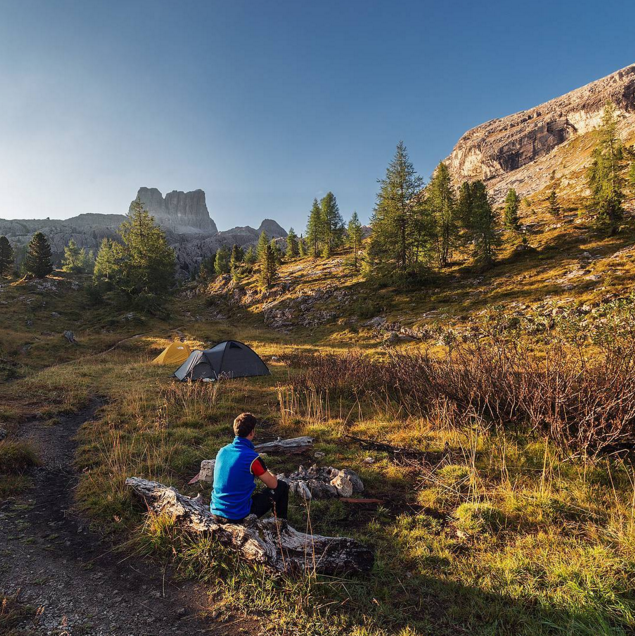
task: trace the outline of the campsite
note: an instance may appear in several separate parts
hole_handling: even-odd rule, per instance
[[[632,57],[635,4],[562,2],[436,3],[424,0],[358,1],[148,0],[95,2],[1,0],[0,42],[0,636],[627,636],[635,634],[635,70]]]

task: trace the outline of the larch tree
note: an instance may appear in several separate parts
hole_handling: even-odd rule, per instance
[[[266,248],[269,243],[269,239],[265,231],[263,230],[260,235],[258,241],[256,250],[257,260],[261,263],[265,252]]]
[[[292,226],[289,230],[286,240],[287,241],[285,254],[286,258],[290,260],[296,258],[299,254],[299,249],[298,238]]]
[[[548,210],[551,215],[555,217],[559,217],[561,213],[561,208],[558,197],[556,189],[554,185],[547,199]]]
[[[356,271],[359,267],[359,259],[358,254],[361,247],[362,237],[362,225],[356,212],[353,213],[347,227],[347,243],[352,251],[353,257],[353,266]]]
[[[424,182],[417,174],[409,159],[405,145],[400,142],[393,158],[388,167],[384,178],[378,181],[380,186],[371,222],[372,232],[367,256],[368,272],[382,276],[396,274],[403,275],[417,271],[424,251],[426,239],[425,211],[420,193]]]
[[[10,276],[14,268],[15,254],[11,244],[6,236],[0,236],[0,277],[5,277]]]
[[[322,254],[325,257],[331,256],[333,250],[341,245],[344,234],[344,223],[340,213],[336,198],[332,192],[328,192],[322,199],[320,203],[322,227],[321,232]]]
[[[259,277],[261,286],[265,289],[271,288],[275,283],[277,279],[277,273],[278,263],[276,255],[271,245],[270,244],[266,246],[260,260],[260,273]]]
[[[470,185],[471,191],[471,208],[469,216],[470,220],[468,230],[473,246],[473,256],[476,264],[481,267],[489,267],[493,262],[496,248],[500,242],[497,232],[497,219],[489,199],[486,187],[482,181],[476,181]]]
[[[257,255],[255,250],[253,246],[250,246],[247,250],[245,254],[244,261],[247,265],[254,265],[257,261]]]
[[[47,238],[42,232],[36,232],[33,236],[29,244],[25,260],[25,269],[28,274],[40,278],[44,278],[48,275],[53,272],[52,255],[51,248]]]
[[[506,229],[514,232],[518,232],[520,228],[519,212],[520,200],[515,189],[514,188],[510,188],[507,193],[504,205],[503,222]]]
[[[230,265],[231,253],[228,247],[223,245],[217,252],[214,266],[216,275],[219,276],[230,273]]]
[[[307,251],[306,242],[302,235],[300,236],[298,240],[298,253],[299,257],[303,258],[307,256]]]
[[[431,180],[426,189],[426,202],[430,210],[434,224],[434,233],[438,266],[442,268],[448,265],[452,250],[456,242],[458,231],[456,201],[449,171],[445,163],[441,162],[437,167]]]
[[[307,234],[308,254],[314,257],[318,257],[321,252],[321,242],[323,234],[323,229],[322,211],[319,203],[317,199],[314,199],[307,223]]]
[[[588,183],[592,196],[596,227],[607,234],[612,235],[616,233],[624,216],[624,180],[622,173],[624,155],[621,141],[617,132],[616,106],[610,102],[606,106],[603,114],[602,123],[598,131],[598,144],[593,153],[593,160],[588,173]]]
[[[75,240],[71,238],[68,244],[64,249],[64,256],[62,260],[62,270],[71,273],[86,273],[92,266],[91,259],[84,248],[79,248]]]

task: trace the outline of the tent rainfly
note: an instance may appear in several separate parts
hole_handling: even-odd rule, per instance
[[[224,341],[207,350],[195,350],[174,374],[176,378],[182,381],[189,380],[201,380],[205,379],[216,380],[220,378],[234,378],[255,376],[270,375],[270,371],[262,360],[251,348],[244,344],[236,341]]]
[[[158,356],[151,363],[160,365],[169,364],[173,365],[180,364],[186,361],[191,352],[190,347],[185,343],[177,342],[173,342]]]

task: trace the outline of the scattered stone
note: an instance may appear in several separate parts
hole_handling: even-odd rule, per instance
[[[372,457],[366,457],[363,461],[363,463],[367,464],[371,464],[375,463],[375,459]]]
[[[4,440],[7,437],[8,433],[6,429],[0,427],[0,441]]]

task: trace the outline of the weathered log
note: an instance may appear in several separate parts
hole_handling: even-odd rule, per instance
[[[136,494],[143,498],[153,512],[170,515],[185,529],[191,532],[212,535],[222,544],[238,552],[249,562],[260,564],[274,571],[285,572],[307,571],[328,574],[354,572],[368,572],[372,567],[374,560],[373,552],[361,543],[349,538],[304,534],[292,528],[285,522],[278,522],[273,518],[257,520],[254,516],[248,517],[243,524],[217,524],[205,504],[180,494],[175,488],[132,476],[126,480],[126,485],[132,488]]]
[[[301,453],[312,448],[313,446],[313,438],[306,436],[284,440],[279,438],[277,440],[256,445],[255,450],[260,453],[277,453],[294,454]]]

